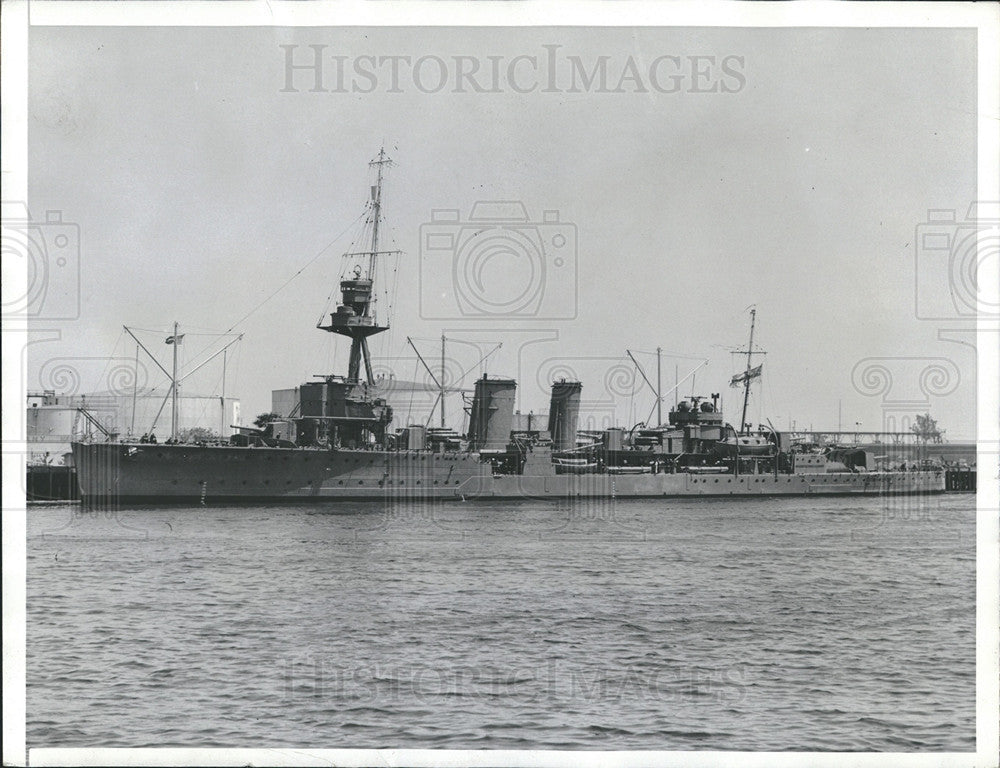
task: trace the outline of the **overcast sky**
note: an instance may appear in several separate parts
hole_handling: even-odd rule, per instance
[[[726,384],[737,366],[726,348],[746,344],[751,303],[757,306],[757,341],[768,353],[751,415],[779,426],[836,428],[840,401],[844,428],[880,429],[886,413],[930,410],[954,440],[975,435],[975,357],[971,347],[938,338],[939,329],[971,328],[950,305],[947,271],[915,241],[930,209],[957,209],[961,220],[976,192],[976,39],[974,30],[752,29],[483,29],[35,28],[30,35],[29,204],[36,221],[53,209],[80,227],[80,318],[36,321],[37,329],[59,328],[62,338],[30,346],[28,387],[46,387],[53,359],[79,359],[80,391],[106,389],[104,356],[133,357],[136,345],[119,340],[122,324],[156,330],[144,338],[167,361],[163,338],[174,320],[190,331],[237,330],[246,334],[228,374],[227,392],[242,398],[244,415],[270,409],[270,393],[346,367],[346,345],[314,327],[339,277],[351,235],[334,242],[364,210],[371,176],[367,164],[383,143],[395,162],[386,184],[387,247],[400,248],[392,328],[373,345],[378,357],[399,358],[397,376],[413,378],[415,363],[404,337],[435,356],[438,335],[504,344],[486,370],[519,378],[522,409],[545,410],[548,374],[577,375],[596,410],[616,398],[615,420],[644,419],[652,400],[613,380],[627,348],[708,358],[693,384],[698,393],[723,392],[729,421],[738,421],[737,396]],[[526,249],[561,235],[560,257],[549,249],[542,274],[528,272],[532,260],[500,257],[484,266],[485,291],[498,301],[518,297],[522,283],[538,280],[534,299],[512,316],[484,315],[475,295],[460,303],[452,280],[468,278],[463,254],[429,251],[420,230],[436,209],[457,209],[460,218],[422,231],[451,234],[459,251],[474,203],[489,200],[522,201],[531,225],[517,230]],[[698,360],[663,358],[664,383],[695,368]],[[450,349],[458,369],[475,365],[475,350],[455,344]],[[189,364],[209,337],[190,337],[181,352]],[[318,52],[322,72],[285,66],[311,64]],[[305,266],[301,274],[268,302],[258,305]],[[651,375],[654,357],[636,354]],[[197,385],[216,386],[218,370]]]

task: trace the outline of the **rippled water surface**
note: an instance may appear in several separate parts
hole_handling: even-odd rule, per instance
[[[967,751],[974,749],[974,497],[941,496],[922,500],[824,499],[611,502],[570,507],[541,503],[385,507],[371,505],[129,509],[113,514],[43,506],[28,511],[28,746],[246,746],[642,749]]]

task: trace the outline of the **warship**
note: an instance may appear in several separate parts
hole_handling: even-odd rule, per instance
[[[745,369],[729,383],[745,388],[739,429],[724,420],[717,395],[683,397],[655,424],[590,432],[578,429],[582,381],[553,380],[547,422],[525,426],[514,419],[516,380],[484,375],[475,382],[466,433],[416,423],[393,429],[393,412],[374,376],[368,339],[389,329],[388,319],[378,318],[374,305],[379,259],[392,252],[380,250],[383,170],[390,161],[383,148],[372,162],[375,178],[367,208],[368,249],[347,255],[359,262],[339,283],[339,303],[316,327],[351,341],[346,375],[325,375],[299,386],[293,408],[256,430],[242,428],[225,443],[184,443],[174,438],[162,444],[109,438],[71,443],[80,494],[84,503],[213,503],[286,501],[540,499],[925,494],[945,491],[944,469],[926,464],[888,468],[870,451],[857,446],[832,447],[807,444],[768,425],[753,428],[745,422],[751,382],[761,376],[761,365],[753,366],[754,309]]]

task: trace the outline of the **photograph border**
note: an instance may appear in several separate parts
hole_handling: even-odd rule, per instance
[[[55,2],[7,0],[1,6],[3,200],[27,200],[28,112],[27,105],[28,39],[31,26],[513,26],[572,26],[970,28],[978,29],[978,200],[1000,200],[1000,103],[1000,14],[996,5],[985,3],[860,2],[764,3],[614,2],[526,3],[387,0],[379,3],[238,2]],[[978,401],[977,422],[978,464],[982,474],[977,495],[976,700],[976,753],[635,752],[388,749],[82,749],[26,747],[25,671],[26,527],[22,461],[3,461],[3,764],[60,765],[328,765],[693,766],[732,764],[751,766],[845,765],[994,766],[1000,753],[998,636],[1000,568],[998,562],[1000,491],[997,475],[1000,417],[997,376],[1000,369],[1000,327],[994,318],[977,318]],[[26,323],[3,319],[3,437],[6,451],[24,450],[23,411],[26,386],[24,367],[20,363],[27,345]],[[996,306],[1000,282],[996,260],[978,282],[985,306]],[[26,281],[26,274],[9,274],[5,264],[4,280]]]

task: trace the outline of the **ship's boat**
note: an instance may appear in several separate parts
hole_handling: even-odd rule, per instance
[[[553,457],[552,461],[557,473],[564,473],[587,474],[597,471],[598,465],[596,461],[592,461],[582,458],[575,458]]]
[[[717,452],[723,455],[736,456],[764,456],[774,453],[775,445],[771,440],[764,436],[756,436],[742,435],[722,439],[716,443]]]
[[[609,474],[620,475],[628,475],[651,474],[653,468],[649,466],[612,466],[605,469]]]

